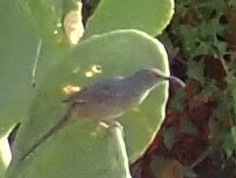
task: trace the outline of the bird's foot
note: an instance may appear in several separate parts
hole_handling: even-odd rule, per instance
[[[122,132],[123,130],[123,126],[117,121],[112,121],[106,122],[108,121],[103,121],[99,123],[101,124],[99,125],[101,125],[106,128],[108,129],[117,128],[119,128]]]

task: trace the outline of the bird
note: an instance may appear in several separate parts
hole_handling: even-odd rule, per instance
[[[89,85],[84,87],[80,90],[72,94],[67,98],[63,101],[69,105],[68,109],[64,116],[38,141],[26,152],[22,159],[26,158],[29,154],[37,148],[41,143],[63,127],[79,118],[85,118],[94,120],[99,122],[103,122],[109,125],[113,125],[114,122],[125,113],[126,110],[139,106],[147,97],[152,90],[161,82],[171,80],[177,83],[182,87],[185,87],[185,83],[177,77],[173,76],[168,76],[166,75],[158,69],[154,68],[147,69],[142,69],[129,76],[121,78],[122,77],[118,77],[107,79],[99,80]]]
[[[87,118],[99,121],[108,122],[113,120],[122,116],[127,109],[135,107],[141,104],[156,85],[162,81],[167,80],[172,80],[179,83],[182,87],[185,84],[179,79],[177,77],[164,75],[160,70],[156,69],[145,69],[137,72],[132,75],[125,78],[117,78],[102,80],[94,83],[73,94],[65,101],[70,103],[74,107],[71,114],[74,116],[78,116],[82,118]]]

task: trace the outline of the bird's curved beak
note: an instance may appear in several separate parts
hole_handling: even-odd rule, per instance
[[[184,88],[186,85],[182,80],[177,77],[173,76],[167,76],[166,79],[169,80],[170,80],[176,83],[182,87]]]
[[[186,84],[180,79],[177,77],[170,75],[172,76],[167,76],[162,72],[158,69],[152,69],[153,71],[156,75],[158,77],[162,78],[164,80],[170,80],[176,83],[182,87],[184,88]]]

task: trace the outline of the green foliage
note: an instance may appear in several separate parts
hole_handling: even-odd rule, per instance
[[[86,37],[89,36],[119,29],[126,29],[128,28],[133,29],[137,29],[146,32],[152,36],[160,34],[169,23],[172,16],[174,12],[173,7],[174,9],[174,4],[173,0],[157,0],[159,1],[152,0],[148,1],[144,1],[128,0],[130,1],[122,0],[114,0],[110,1],[106,0],[102,0],[94,13],[88,21],[87,28],[85,35]]]
[[[175,137],[176,135],[176,128],[172,127],[168,128],[163,132],[163,140],[165,145],[167,149],[171,150],[173,146]]]
[[[198,81],[202,83],[204,83],[205,78],[204,77],[204,66],[203,61],[199,61],[191,60],[187,63],[188,65],[188,69],[192,69],[190,70],[188,70],[187,73],[188,77],[189,77]]]
[[[21,121],[26,115],[27,110],[29,106],[30,98],[33,91],[31,85],[31,75],[33,63],[33,56],[35,52],[37,45],[37,37],[31,26],[25,20],[23,13],[18,4],[12,1],[0,1],[0,13],[1,17],[0,24],[1,39],[0,46],[1,51],[0,58],[0,124],[0,136],[5,135],[10,128],[16,123]]]
[[[64,0],[54,1],[55,0],[49,1],[41,0],[39,1],[35,0],[31,1],[25,0],[21,0],[17,2],[19,3],[18,4],[24,11],[25,18],[30,21],[30,26],[35,28],[34,29],[35,31],[39,31],[37,32],[44,37],[47,41],[51,41],[53,43],[57,43],[62,41],[63,37],[63,26],[58,24],[62,24],[62,16],[65,15],[65,4]]]
[[[236,160],[235,155],[236,147],[234,137],[235,139],[236,113],[236,104],[235,95],[236,91],[235,78],[235,51],[233,51],[232,47],[227,37],[234,28],[232,23],[229,22],[236,19],[229,14],[233,12],[235,17],[235,0],[204,0],[206,1],[188,0],[180,1],[176,0],[176,13],[171,26],[171,31],[175,36],[174,43],[181,47],[179,55],[181,55],[187,66],[187,74],[190,79],[194,79],[201,83],[201,92],[196,97],[203,97],[207,98],[214,97],[217,103],[213,112],[219,126],[220,134],[222,136],[214,135],[217,143],[217,145],[221,145],[228,158],[230,157]],[[224,87],[221,86],[224,82]],[[231,33],[231,38],[233,38]]]
[[[172,178],[172,177],[176,178],[180,178],[184,176],[183,168],[181,164],[178,162],[177,161],[166,158],[159,156],[153,156],[150,161],[150,166],[152,169],[152,173],[155,177],[156,178],[164,178],[168,177]]]
[[[225,130],[227,131],[223,132],[221,136],[223,136],[220,138],[224,141],[223,142],[222,146],[226,153],[227,157],[228,158],[229,158],[233,155],[234,155],[235,150],[236,146],[236,126],[234,126],[229,129],[231,130]]]
[[[14,125],[20,121],[21,125],[13,145],[13,158],[7,174],[8,178],[25,177],[51,177],[90,177],[129,177],[126,172],[124,156],[116,142],[114,142],[115,135],[93,122],[84,120],[64,128],[49,140],[45,141],[26,158],[22,160],[22,156],[65,114],[67,107],[62,101],[66,97],[62,89],[67,85],[83,86],[93,81],[114,76],[126,76],[142,68],[158,67],[167,74],[169,73],[167,56],[164,47],[150,35],[160,34],[169,22],[173,13],[173,0],[151,0],[146,3],[138,3],[134,1],[114,1],[104,0],[100,2],[93,15],[88,21],[85,37],[77,46],[73,47],[67,45],[63,27],[63,19],[69,9],[73,10],[76,2],[70,0],[67,5],[64,0],[53,0],[49,1],[41,0],[26,0],[12,1],[2,0],[0,4],[0,12],[1,16],[0,27],[2,38],[0,45],[1,52],[0,69],[1,92],[0,97],[0,135],[4,135]],[[125,134],[129,159],[133,161],[139,158],[152,140],[154,135],[159,129],[163,121],[165,113],[165,107],[168,95],[167,88],[169,84],[161,84],[140,107],[130,111],[121,119]],[[95,64],[101,66],[102,73],[90,78],[85,75]],[[37,59],[37,47],[39,55]]]
[[[183,124],[182,128],[183,126],[183,130],[186,134],[187,133],[191,135],[196,135],[200,132],[199,131],[195,125],[189,120],[185,118],[183,120],[182,126]]]
[[[118,31],[96,37],[93,37],[88,40],[81,42],[78,48],[69,51],[68,55],[64,56],[64,60],[58,60],[58,63],[47,73],[38,79],[35,97],[32,102],[30,110],[29,118],[22,127],[14,144],[17,154],[24,154],[35,142],[41,138],[45,131],[51,128],[65,112],[67,106],[61,101],[66,97],[62,92],[62,88],[68,84],[83,86],[92,81],[104,78],[107,76],[114,76],[127,75],[141,68],[159,67],[166,71],[166,56],[163,55],[164,51],[163,47],[155,40],[151,40],[148,35],[135,31]],[[128,115],[123,116],[121,121],[126,129],[125,128],[128,149],[130,153],[130,157],[133,161],[141,154],[149,141],[151,136],[161,124],[164,117],[163,108],[157,113],[155,112],[156,108],[161,108],[166,99],[167,95],[166,90],[162,90],[158,89],[149,100],[142,104],[138,111],[131,111],[126,114]],[[102,74],[89,78],[85,76],[86,71],[89,71],[93,65],[97,65],[101,66]],[[132,59],[133,65],[127,66],[127,60]],[[76,73],[72,72],[81,69]],[[132,124],[135,122],[135,126]]]
[[[226,24],[222,24],[220,21],[228,6],[225,2],[220,0],[216,1],[212,1],[208,0],[203,2],[194,1],[182,2],[178,2],[178,6],[176,8],[176,14],[175,23],[179,23],[179,21],[185,21],[178,28],[177,24],[175,28],[176,33],[180,35],[180,39],[183,44],[183,50],[186,56],[192,58],[202,55],[221,55],[225,53],[227,45],[223,40],[219,40],[218,36],[222,36],[224,31],[227,26]]]
[[[113,134],[109,134],[102,126],[98,126],[96,123],[86,120],[82,120],[80,123],[68,126],[59,133],[42,145],[24,161],[17,165],[11,164],[10,171],[8,171],[8,177],[32,177],[36,178],[43,177],[48,177],[52,178],[57,177],[96,177],[100,178],[104,177],[126,177],[124,173],[124,163],[119,151],[119,147],[114,142],[115,138]]]

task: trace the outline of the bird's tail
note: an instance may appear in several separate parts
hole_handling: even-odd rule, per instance
[[[73,107],[74,106],[70,106],[68,109],[68,110],[64,116],[47,132],[28,150],[22,157],[21,160],[23,160],[39,146],[46,140],[51,136],[53,135],[61,129],[70,123],[71,112]]]

